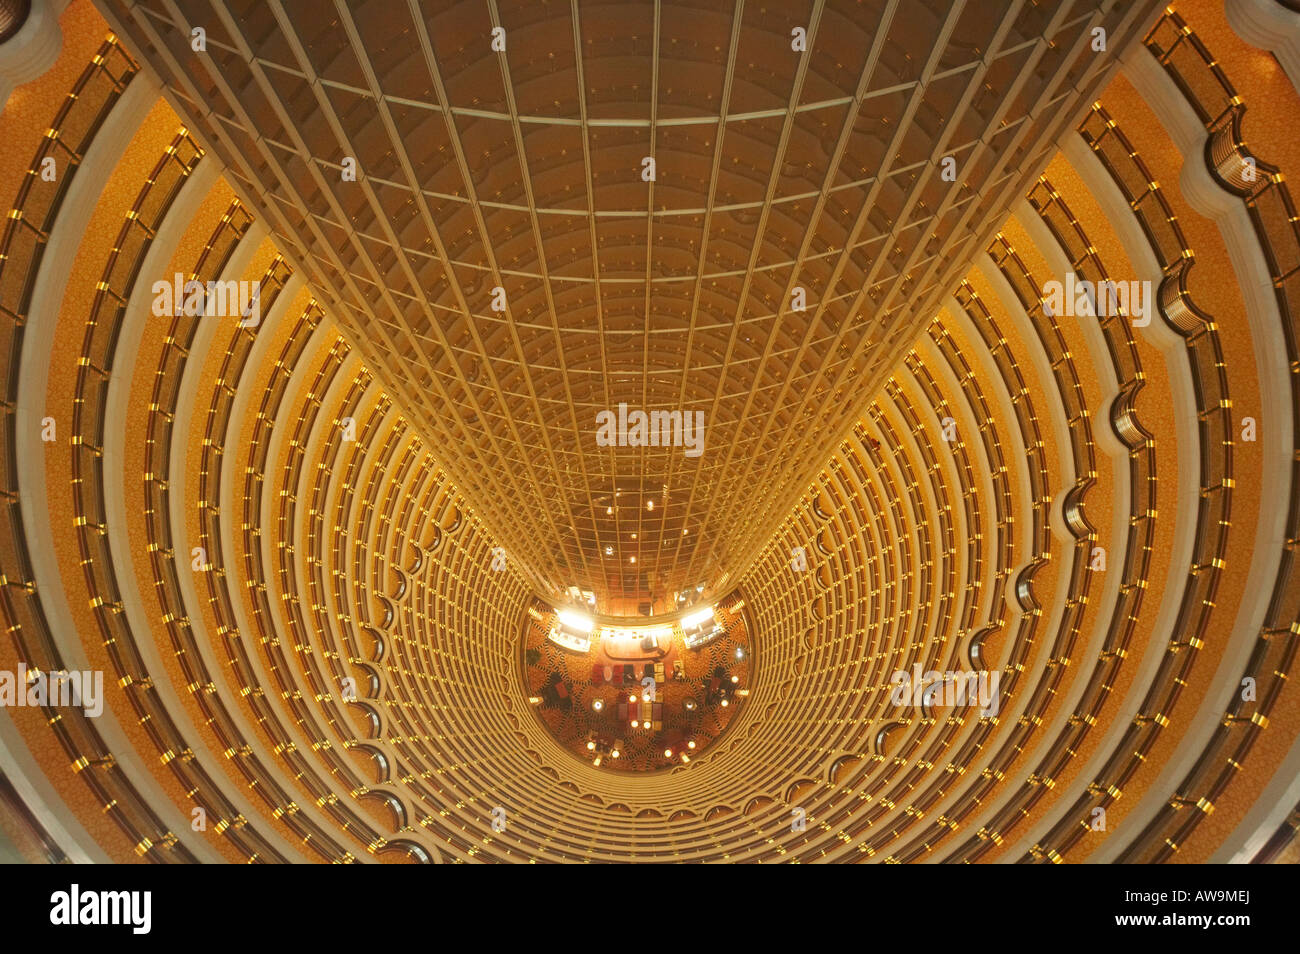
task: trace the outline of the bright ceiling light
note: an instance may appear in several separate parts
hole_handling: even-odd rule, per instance
[[[681,621],[682,628],[692,628],[700,625],[711,619],[714,615],[714,611],[713,607],[709,607],[684,617]]]
[[[568,609],[559,609],[556,614],[561,623],[570,628],[585,633],[591,633],[594,627],[594,622],[591,618]]]

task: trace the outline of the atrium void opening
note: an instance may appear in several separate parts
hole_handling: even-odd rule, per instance
[[[673,620],[638,623],[612,618],[599,619],[573,607],[553,607],[537,599],[527,609],[522,642],[522,673],[529,701],[540,720],[567,751],[599,768],[625,772],[646,772],[686,767],[701,757],[733,721],[750,696],[753,667],[753,633],[743,599],[735,592],[715,606],[695,607]]]

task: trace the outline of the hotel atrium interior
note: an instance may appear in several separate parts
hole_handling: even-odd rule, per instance
[[[1288,183],[1300,177],[1300,0],[275,0],[0,0],[0,576],[0,861],[39,863],[1297,863],[1300,855],[1300,421],[1300,217]]]

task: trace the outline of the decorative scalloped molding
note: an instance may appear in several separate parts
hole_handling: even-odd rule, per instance
[[[1243,300],[1254,344],[1261,403],[1261,421],[1268,421],[1268,434],[1260,433],[1260,451],[1277,446],[1266,463],[1259,491],[1262,501],[1286,499],[1290,492],[1289,453],[1275,440],[1292,432],[1285,350],[1279,343],[1282,325],[1265,260],[1241,200],[1215,182],[1204,161],[1206,132],[1174,82],[1144,47],[1123,61],[1125,75],[1150,106],[1184,158],[1178,184],[1192,210],[1216,222]],[[1256,551],[1250,563],[1245,591],[1229,635],[1218,656],[1214,677],[1199,711],[1192,716],[1183,743],[1127,815],[1126,826],[1143,827],[1157,812],[1190,771],[1220,719],[1229,698],[1240,689],[1239,678],[1262,627],[1285,540],[1285,511],[1264,507],[1255,523]],[[1278,803],[1262,823],[1253,809],[1247,817],[1271,835],[1292,805]],[[1216,859],[1251,841],[1252,832],[1239,826],[1217,850]],[[1125,846],[1113,839],[1088,858],[1089,862],[1110,863],[1121,855]],[[1289,759],[1300,755],[1299,742]]]
[[[62,48],[63,37],[58,18],[71,0],[33,0],[30,14],[16,35],[0,45],[0,109],[2,109],[13,89],[37,79],[54,65]]]
[[[1275,0],[1226,0],[1225,15],[1229,25],[1241,38],[1252,45],[1272,52],[1295,87],[1300,93],[1300,14],[1287,9]]]

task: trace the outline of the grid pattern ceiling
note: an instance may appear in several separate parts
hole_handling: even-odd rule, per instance
[[[661,613],[679,589],[704,584],[708,596],[744,571],[981,245],[1049,159],[1058,134],[1082,111],[1148,4],[941,0],[694,3],[380,0],[328,4],[317,0],[108,0],[100,5],[172,88],[175,105],[229,167],[229,173],[414,420],[476,510],[542,590],[591,589],[607,613],[650,602]],[[671,447],[601,446],[596,415],[620,406],[704,416],[702,453]],[[1106,29],[1108,52],[1095,51],[1095,28]],[[945,181],[943,157],[953,157],[955,181]],[[207,49],[195,51],[194,28],[202,27]]]

